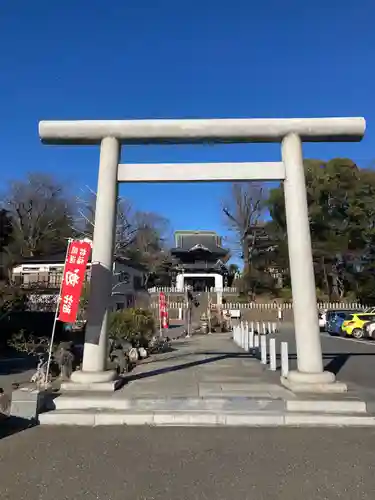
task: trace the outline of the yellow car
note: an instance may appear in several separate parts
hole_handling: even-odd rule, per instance
[[[355,313],[348,314],[342,324],[341,328],[343,333],[347,335],[352,336],[357,339],[362,339],[365,335],[364,326],[367,322],[371,321],[375,321],[375,313],[364,313],[359,312]]]

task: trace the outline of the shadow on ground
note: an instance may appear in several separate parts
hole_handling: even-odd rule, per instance
[[[370,357],[375,357],[375,353],[367,352],[360,353],[352,352],[354,353],[342,352],[336,352],[332,353],[323,353],[323,360],[325,363],[324,370],[332,373],[336,376],[351,358]],[[289,354],[289,361],[297,361],[297,355],[295,354]],[[280,355],[277,355],[277,358],[280,362]],[[281,364],[278,368],[281,368]]]
[[[324,369],[336,375],[337,375],[347,362],[350,358],[355,357],[353,358],[362,357],[374,357],[375,353],[331,353],[327,354],[323,354],[323,360],[329,359],[329,362],[325,365]]]
[[[163,368],[152,370],[146,372],[140,373],[136,373],[132,375],[125,377],[127,383],[132,381],[151,377],[167,373],[179,371],[190,368],[215,362],[221,360],[231,358],[242,358],[251,357],[251,354],[233,353],[222,353],[214,352],[212,358],[205,359],[196,361],[179,364]],[[209,353],[201,352],[191,353],[191,355],[201,354],[203,355]]]
[[[6,359],[0,359],[0,376],[16,374],[22,373],[32,369],[36,368],[37,364],[37,360],[34,356],[25,357]]]
[[[24,419],[19,417],[13,417],[11,416],[0,420],[0,439],[8,437],[21,432],[27,429],[29,429],[35,426],[36,422],[28,419]]]
[[[259,355],[255,355],[251,353],[241,352],[201,351],[186,353],[165,358],[152,360],[145,364],[151,364],[165,361],[182,360],[194,355],[211,356],[211,358],[178,364],[171,366],[140,373],[135,373],[126,377],[126,383],[137,380],[172,372],[180,371],[198,366],[216,362],[225,359],[259,359]],[[323,354],[323,359],[326,363],[324,369],[337,375],[351,357],[356,357],[375,356],[375,353],[352,353],[339,352],[335,353],[327,353]],[[289,356],[289,361],[296,361],[297,357],[295,353]],[[278,364],[277,369],[281,370],[281,356],[277,355]]]

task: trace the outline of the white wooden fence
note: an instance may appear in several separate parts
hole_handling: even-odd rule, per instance
[[[148,288],[148,292],[151,293],[158,293],[162,292],[167,293],[183,293],[188,290],[188,287],[184,287],[184,289],[182,289],[175,287],[151,287],[153,288]],[[238,294],[239,290],[235,287],[228,287],[218,288],[210,287],[212,288],[207,288],[202,292],[221,293],[231,293]]]
[[[184,302],[167,302],[167,305],[168,309],[187,309],[188,305]],[[151,308],[155,309],[159,308],[159,304],[156,302],[152,302],[151,304]]]
[[[226,302],[226,304],[223,304],[223,308],[229,310],[243,309],[258,310],[289,310],[293,309],[293,303],[258,303],[254,302],[248,303],[242,303],[238,302],[230,303]],[[320,302],[316,304],[318,310],[325,310],[348,309],[360,310],[365,308],[365,305],[358,303],[324,303]],[[187,303],[180,301],[168,301],[168,308],[172,309],[187,308]],[[151,307],[154,308],[158,308],[159,306],[157,302],[152,302]],[[212,308],[216,308],[218,304],[212,304]]]

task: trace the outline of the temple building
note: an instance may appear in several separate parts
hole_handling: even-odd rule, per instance
[[[228,273],[228,269],[225,264],[229,258],[229,250],[222,247],[222,238],[215,231],[175,231],[175,247],[171,251],[173,259],[173,272],[174,284],[178,290],[182,291],[189,286],[195,291],[203,291],[214,287],[218,291],[222,290],[227,285]]]

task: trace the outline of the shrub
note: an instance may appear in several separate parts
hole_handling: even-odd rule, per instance
[[[155,327],[155,321],[151,312],[145,309],[133,308],[129,308],[110,313],[109,326],[109,334],[112,339],[123,340],[127,340],[135,346],[147,347],[148,344],[154,333]]]
[[[24,311],[26,308],[28,300],[25,292],[19,287],[15,285],[6,285],[0,284],[0,319],[6,317],[9,313],[17,311]]]
[[[279,293],[279,297],[285,301],[291,301],[292,299],[292,292],[291,288],[287,287],[281,289]]]

